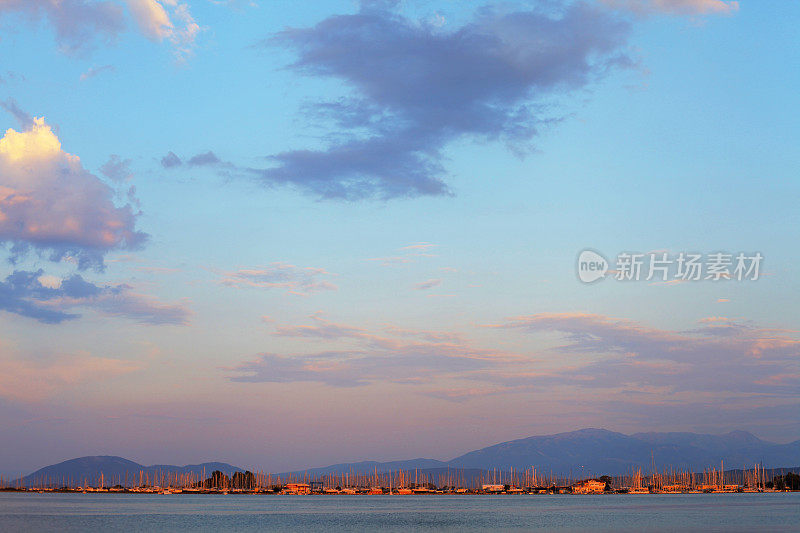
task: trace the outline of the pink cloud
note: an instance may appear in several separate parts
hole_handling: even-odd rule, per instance
[[[436,256],[428,251],[438,245],[427,243],[417,243],[399,248],[400,255],[372,258],[368,260],[381,262],[385,266],[389,266],[399,264],[415,263],[418,258],[427,257],[432,257]]]
[[[226,286],[242,288],[246,287],[268,289],[283,289],[292,294],[305,296],[310,293],[337,289],[337,286],[322,278],[331,274],[322,268],[306,267],[299,267],[285,263],[276,262],[268,266],[244,269],[222,273],[219,282]]]
[[[0,13],[19,13],[34,21],[45,20],[55,29],[56,40],[62,50],[68,53],[80,53],[91,47],[97,39],[109,43],[115,41],[126,29],[125,11],[122,6],[123,1],[63,0],[0,0]],[[174,46],[176,57],[181,61],[191,54],[197,37],[202,30],[190,13],[189,3],[176,0],[124,0],[129,12],[140,32],[149,39],[158,42],[166,40]]]
[[[255,360],[244,362],[230,370],[240,374],[230,379],[239,382],[290,382],[301,381],[318,382],[333,386],[350,387],[379,382],[414,384],[425,384],[445,376],[462,377],[485,369],[503,366],[519,356],[503,351],[479,348],[455,334],[418,331],[390,327],[383,330],[391,335],[375,333],[358,327],[330,322],[315,314],[311,325],[283,326],[276,328],[276,336],[310,339],[328,343],[346,340],[352,347],[346,349],[338,348],[305,354],[289,355],[262,353]]]
[[[0,398],[26,402],[39,401],[49,398],[60,392],[94,381],[111,379],[140,370],[142,364],[131,361],[102,357],[95,357],[87,354],[65,355],[38,360],[25,359],[12,355],[0,355],[0,361],[4,370],[0,375]]]
[[[45,120],[40,118],[22,133],[9,128],[0,142],[0,240],[12,244],[14,252],[19,254],[30,248],[48,252],[54,261],[74,256],[80,268],[103,268],[103,255],[112,250],[135,249],[143,244],[147,236],[135,228],[137,216],[129,205],[119,207],[113,202],[114,190],[83,167],[78,157],[62,150],[60,141]]]
[[[656,329],[630,321],[600,315],[579,313],[543,313],[535,315],[516,317],[493,327],[534,332],[560,332],[567,342],[553,349],[557,353],[578,356],[592,356],[590,360],[550,378],[550,383],[580,383],[584,386],[611,389],[622,387],[636,390],[645,387],[668,387],[671,391],[724,392],[737,395],[758,393],[781,396],[792,393],[790,387],[765,387],[761,380],[776,374],[795,374],[800,360],[800,342],[792,331],[771,329],[717,317],[705,318],[698,329],[683,332]],[[520,382],[517,378],[504,380],[508,383]]]
[[[1,0],[0,5],[0,16],[5,12],[18,12],[33,20],[47,19],[56,31],[56,39],[62,50],[72,53],[86,50],[97,36],[108,42],[115,40],[124,28],[123,8],[112,1],[63,0],[59,1],[47,0]]]

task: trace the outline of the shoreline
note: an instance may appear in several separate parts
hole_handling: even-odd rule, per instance
[[[592,493],[584,493],[565,491],[517,491],[487,492],[479,490],[409,492],[389,491],[377,493],[369,490],[351,491],[333,491],[301,493],[269,490],[198,490],[176,489],[69,489],[25,488],[1,488],[0,493],[37,494],[81,494],[144,495],[217,495],[234,496],[238,495],[257,496],[421,496],[552,496],[556,495],[577,496],[632,496],[665,495],[742,494],[769,494],[800,493],[798,490],[739,490],[673,491],[631,492],[624,490],[617,490]]]

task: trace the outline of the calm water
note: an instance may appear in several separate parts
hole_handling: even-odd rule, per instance
[[[302,529],[363,531],[368,530],[528,530],[537,529],[570,531],[588,528],[604,531],[668,531],[682,529],[713,531],[750,531],[757,529],[800,531],[800,493],[765,494],[649,495],[570,496],[566,495],[494,496],[309,496],[201,495],[30,494],[0,493],[0,531],[88,531],[105,530],[150,531],[156,530],[241,531]]]

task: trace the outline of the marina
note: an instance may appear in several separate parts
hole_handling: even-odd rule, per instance
[[[656,470],[644,476],[639,468],[624,476],[579,477],[545,474],[532,467],[523,471],[492,469],[477,473],[473,470],[454,470],[436,474],[418,470],[363,473],[349,472],[318,476],[285,474],[279,475],[261,472],[236,472],[230,476],[220,471],[196,475],[192,473],[157,472],[152,475],[143,471],[120,477],[108,478],[101,473],[95,479],[28,479],[25,483],[0,480],[0,491],[25,492],[159,494],[249,494],[282,495],[423,495],[431,494],[474,495],[568,494],[581,495],[614,494],[676,494],[781,492],[800,489],[800,476],[789,469],[765,469],[757,464],[750,469],[725,471],[722,462],[719,468],[711,467],[699,473],[676,469]]]

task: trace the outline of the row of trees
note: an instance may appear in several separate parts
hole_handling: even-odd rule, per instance
[[[231,478],[219,470],[215,470],[208,479],[197,484],[199,486],[209,489],[238,489],[251,490],[256,488],[256,476],[250,471],[234,473]]]
[[[800,490],[800,475],[791,472],[781,476],[779,475],[774,477],[772,481],[766,483],[767,488],[773,488],[777,490]]]

